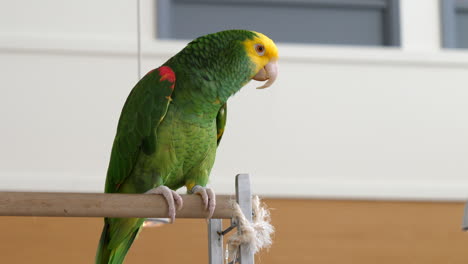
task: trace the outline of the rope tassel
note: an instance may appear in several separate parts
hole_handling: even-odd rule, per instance
[[[271,219],[269,210],[264,203],[261,203],[259,196],[253,196],[252,203],[253,217],[252,222],[248,221],[242,212],[238,204],[234,201],[232,201],[232,206],[234,209],[234,216],[237,220],[239,232],[232,235],[227,239],[227,255],[226,257],[227,263],[236,263],[240,244],[245,245],[245,248],[255,254],[261,249],[270,247],[272,243],[272,239],[271,237],[274,232],[274,228],[271,224]]]

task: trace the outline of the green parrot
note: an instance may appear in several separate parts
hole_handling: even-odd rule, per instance
[[[244,30],[227,30],[197,38],[160,67],[147,73],[134,87],[128,97],[121,113],[111,153],[105,187],[105,193],[146,193],[163,195],[168,204],[169,218],[174,222],[176,211],[184,205],[181,196],[174,191],[183,186],[187,187],[187,193],[201,195],[209,219],[215,210],[215,195],[212,189],[206,187],[215,158],[216,150],[223,134],[226,121],[228,98],[237,92],[252,79],[266,82],[260,88],[267,88],[275,81],[278,71],[277,67],[278,53],[277,48],[273,41],[262,33]],[[96,264],[121,264],[145,220],[145,218],[104,218],[104,225],[96,257]]]

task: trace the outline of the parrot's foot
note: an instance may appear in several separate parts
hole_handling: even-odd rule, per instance
[[[150,191],[145,192],[145,194],[161,194],[166,200],[168,204],[168,215],[171,220],[171,224],[175,222],[176,209],[179,210],[181,209],[183,205],[183,201],[180,195],[166,186],[161,185],[153,189],[148,190]]]
[[[201,195],[205,209],[206,211],[207,209],[208,213],[207,219],[210,219],[213,215],[216,205],[216,197],[214,192],[211,188],[203,187],[199,185],[197,185],[192,188],[191,193]]]

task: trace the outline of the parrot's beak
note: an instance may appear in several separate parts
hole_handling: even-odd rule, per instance
[[[276,79],[277,78],[278,70],[277,61],[276,60],[272,61],[271,61],[254,76],[253,79],[257,81],[268,81],[259,87],[256,88],[258,89],[263,89],[268,87],[272,85]]]

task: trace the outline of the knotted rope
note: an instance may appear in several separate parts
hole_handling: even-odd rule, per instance
[[[270,223],[271,220],[269,210],[264,203],[261,203],[259,196],[254,196],[252,200],[252,207],[253,213],[252,222],[248,221],[242,212],[238,204],[234,201],[231,202],[234,209],[234,216],[237,220],[238,232],[230,236],[227,240],[227,250],[225,258],[228,263],[235,263],[237,259],[240,245],[245,245],[245,249],[255,254],[262,248],[269,248],[273,242],[271,237],[274,231],[274,227]]]

